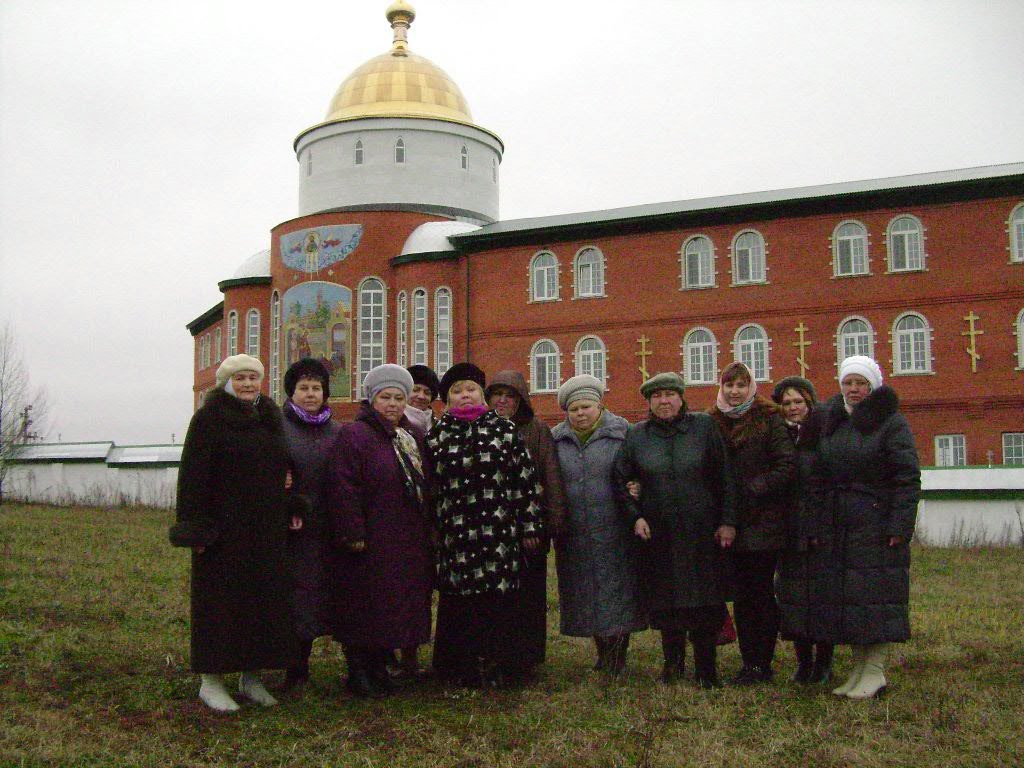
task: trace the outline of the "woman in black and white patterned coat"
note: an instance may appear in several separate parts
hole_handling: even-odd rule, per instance
[[[507,620],[510,596],[518,590],[523,550],[536,550],[543,532],[539,486],[533,464],[511,421],[501,418],[484,404],[484,373],[477,367],[464,362],[449,369],[441,380],[440,394],[448,409],[430,431],[425,444],[433,470],[433,486],[438,534],[438,587],[440,594],[432,665],[441,677],[465,684],[498,684],[506,677],[522,671]]]

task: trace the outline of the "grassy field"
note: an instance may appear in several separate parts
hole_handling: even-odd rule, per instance
[[[655,632],[638,636],[627,676],[611,684],[592,671],[589,644],[557,635],[557,600],[549,599],[549,661],[534,684],[522,690],[490,692],[449,689],[429,681],[384,701],[355,701],[344,692],[340,651],[322,638],[314,648],[313,680],[303,697],[267,711],[248,705],[239,715],[213,715],[196,700],[197,680],[188,670],[188,556],[166,544],[167,512],[12,506],[0,508],[0,547],[3,569],[0,591],[0,766],[476,766],[804,766],[808,768],[848,766],[1007,766],[1024,764],[1024,559],[1020,550],[915,550],[912,605],[915,640],[899,648],[891,667],[889,697],[859,704],[790,683],[792,651],[781,644],[777,683],[769,687],[703,692],[688,681],[667,689],[656,682],[661,656]],[[735,645],[720,656],[720,670],[727,676],[739,666]],[[837,652],[840,673],[848,664],[847,649]]]

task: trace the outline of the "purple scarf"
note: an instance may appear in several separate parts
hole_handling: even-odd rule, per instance
[[[290,399],[286,399],[285,405],[306,424],[315,425],[320,425],[328,422],[331,418],[332,413],[329,407],[324,406],[316,414],[312,414],[296,405]]]
[[[455,407],[449,408],[448,411],[453,417],[465,421],[474,421],[489,411],[489,407],[485,404],[479,405],[468,406],[459,408]]]

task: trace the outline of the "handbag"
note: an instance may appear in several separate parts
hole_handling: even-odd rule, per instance
[[[716,644],[720,646],[730,644],[736,641],[737,637],[736,629],[729,609],[726,606],[725,613],[725,617],[717,635]]]

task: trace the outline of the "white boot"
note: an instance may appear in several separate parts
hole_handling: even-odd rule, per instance
[[[215,711],[226,712],[234,712],[240,709],[239,705],[234,701],[225,686],[221,675],[209,674],[202,674],[199,696],[202,702]]]
[[[259,677],[253,672],[244,672],[240,675],[239,682],[239,693],[260,705],[267,707],[278,705],[278,701],[267,691]]]
[[[873,698],[882,695],[887,685],[884,670],[888,649],[888,642],[866,646],[862,673],[856,685],[845,694],[848,698],[859,700]]]
[[[863,671],[865,646],[855,645],[851,645],[852,667],[848,678],[844,683],[832,691],[833,694],[839,696],[846,696],[848,692],[856,687]]]

